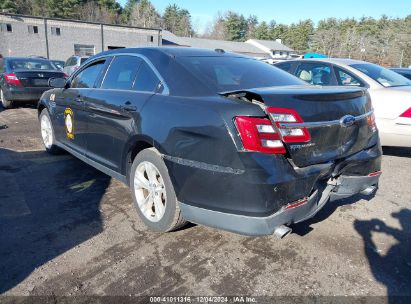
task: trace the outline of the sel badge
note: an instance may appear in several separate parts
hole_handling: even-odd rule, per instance
[[[64,112],[64,116],[66,131],[67,138],[72,139],[74,139],[74,114],[72,109],[70,108],[66,108]]]

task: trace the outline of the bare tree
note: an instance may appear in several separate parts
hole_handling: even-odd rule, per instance
[[[150,1],[146,0],[142,0],[136,4],[132,7],[129,21],[130,25],[144,27],[160,27],[162,22],[160,16]]]
[[[105,7],[100,7],[97,3],[93,1],[89,1],[84,4],[78,9],[78,13],[77,18],[81,20],[87,21],[94,22],[108,23],[113,24],[118,22],[119,16],[113,11]]]
[[[203,37],[212,39],[223,40],[227,37],[225,37],[224,16],[219,12],[212,23],[208,26],[203,36]]]

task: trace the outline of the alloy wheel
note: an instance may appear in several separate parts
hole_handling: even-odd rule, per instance
[[[157,222],[161,220],[164,215],[166,208],[166,191],[163,179],[159,171],[155,165],[147,161],[142,161],[137,167],[134,177],[134,188],[137,204],[143,215],[152,222]]]
[[[43,141],[44,144],[47,149],[49,149],[52,147],[53,141],[53,132],[50,120],[48,116],[47,115],[43,115],[41,118],[41,123],[40,121],[41,127],[41,133]]]

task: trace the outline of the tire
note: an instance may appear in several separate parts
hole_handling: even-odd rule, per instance
[[[1,104],[4,109],[8,109],[12,108],[13,104],[13,102],[9,100],[6,99],[4,95],[4,93],[2,89],[0,89],[0,96]]]
[[[175,230],[184,226],[187,222],[182,217],[173,186],[167,168],[158,151],[154,148],[148,148],[138,153],[133,162],[130,172],[130,188],[132,192],[133,201],[136,209],[141,219],[148,228],[154,231],[161,232],[167,232]]]
[[[58,154],[60,153],[60,149],[55,145],[55,140],[54,129],[51,122],[50,116],[47,109],[46,108],[41,111],[39,118],[41,135],[43,143],[47,152],[51,154]]]

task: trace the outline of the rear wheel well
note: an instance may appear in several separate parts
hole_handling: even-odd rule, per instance
[[[130,170],[134,160],[138,153],[145,149],[151,148],[154,146],[149,143],[144,141],[137,141],[131,148],[128,153],[127,155],[126,162],[126,173],[127,181],[129,178]]]

